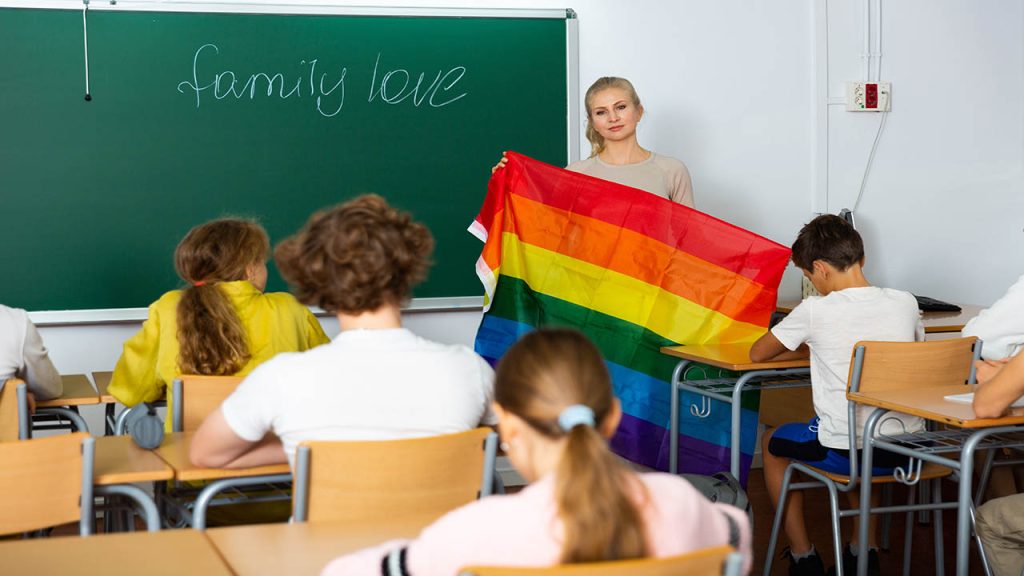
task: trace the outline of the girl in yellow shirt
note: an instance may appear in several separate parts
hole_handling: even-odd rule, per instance
[[[169,291],[149,307],[147,319],[138,333],[125,343],[108,389],[117,400],[128,406],[157,400],[164,396],[166,386],[181,374],[226,375],[244,375],[279,352],[303,351],[329,341],[319,323],[309,310],[288,293],[265,293],[269,240],[263,228],[254,222],[240,219],[219,219],[194,227],[178,245],[175,252],[175,266],[178,274],[188,285],[185,289]]]

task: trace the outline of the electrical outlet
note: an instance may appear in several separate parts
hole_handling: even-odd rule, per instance
[[[891,110],[891,82],[847,82],[846,89],[846,110],[854,112],[887,112]]]

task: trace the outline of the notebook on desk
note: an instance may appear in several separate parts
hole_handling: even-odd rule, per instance
[[[922,296],[914,295],[918,303],[919,310],[923,312],[960,312],[962,308],[956,305],[928,297]]]
[[[954,402],[970,404],[973,403],[974,393],[969,393],[948,395],[944,396],[945,399]],[[1024,407],[1024,397],[1021,397],[1011,404],[1010,408],[1019,408]]]

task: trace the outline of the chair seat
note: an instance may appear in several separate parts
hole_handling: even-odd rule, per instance
[[[953,470],[951,468],[933,463],[927,462],[922,465],[920,481],[946,477],[952,474]],[[837,483],[848,484],[850,480],[849,476],[827,471],[803,464]],[[872,484],[885,484],[899,482],[892,474],[881,476],[872,476]]]

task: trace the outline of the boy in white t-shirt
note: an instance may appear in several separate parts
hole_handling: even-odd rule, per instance
[[[294,461],[296,446],[304,440],[380,440],[428,436],[462,431],[498,422],[491,409],[494,372],[486,362],[467,347],[439,344],[419,337],[401,326],[400,306],[428,270],[434,241],[428,229],[405,213],[390,207],[382,197],[369,194],[313,215],[301,231],[278,245],[274,253],[278,267],[300,301],[336,314],[342,331],[332,342],[304,352],[280,354],[257,367],[198,429],[189,453],[194,464],[209,467],[245,467]]]
[[[792,248],[792,259],[822,296],[807,298],[751,347],[750,357],[754,362],[810,356],[813,403],[817,417],[808,423],[789,423],[765,434],[763,445],[765,480],[773,503],[777,503],[785,470],[793,459],[824,470],[845,475],[849,474],[851,456],[846,391],[853,347],[857,341],[920,341],[925,337],[915,297],[907,292],[871,286],[863,275],[864,255],[862,238],[851,225],[836,215],[821,215],[802,228]],[[802,491],[789,493],[784,527],[790,543],[791,575],[824,575],[823,564],[808,537],[802,510]],[[906,458],[884,451],[876,451],[874,474],[889,474],[897,466],[906,465]],[[922,419],[895,413],[882,429],[915,431],[923,427]],[[843,554],[844,572],[850,574],[856,569],[856,541]],[[877,574],[879,570],[876,546],[870,542],[869,574]],[[861,431],[869,412],[858,408],[856,430]],[[848,492],[851,505],[857,507],[857,493]],[[858,437],[856,447],[863,445]]]

